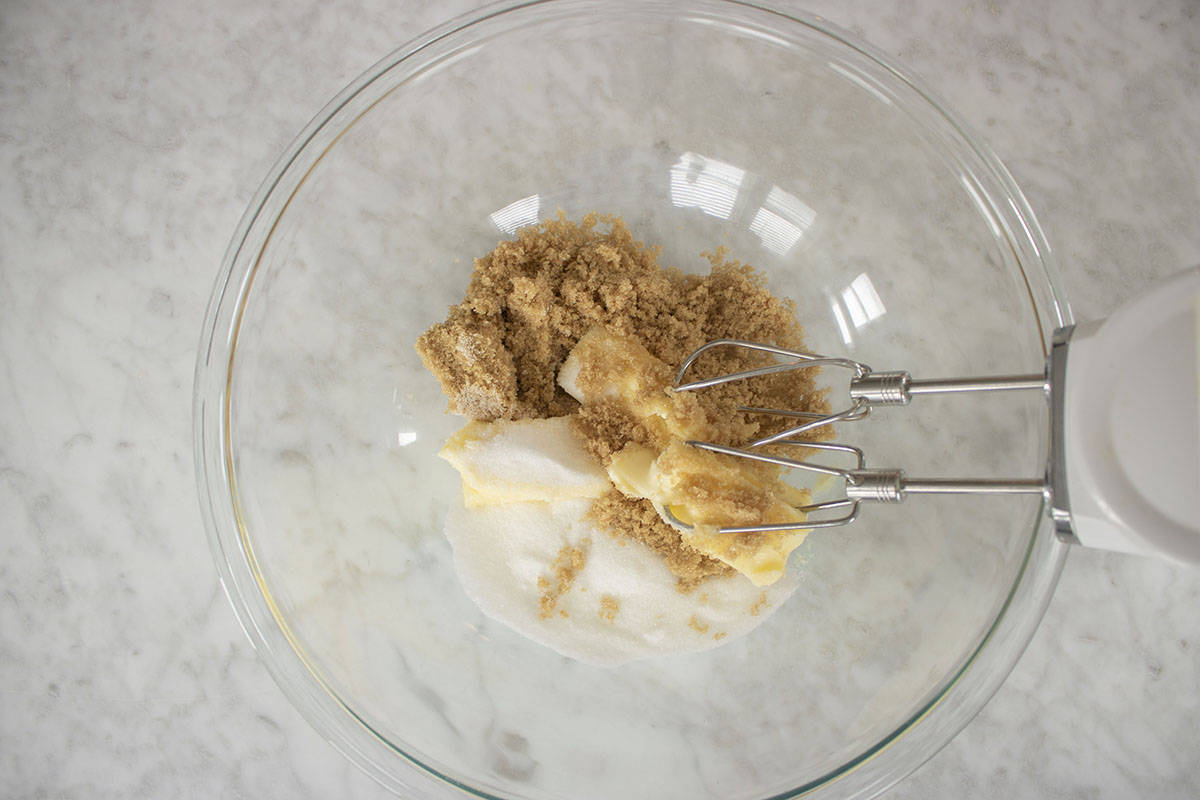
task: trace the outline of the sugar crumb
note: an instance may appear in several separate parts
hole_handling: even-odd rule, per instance
[[[537,587],[542,592],[539,602],[540,617],[545,620],[552,616],[559,600],[571,587],[576,577],[585,565],[590,540],[585,539],[580,542],[580,546],[564,545],[559,551],[551,566],[552,577],[538,576]],[[565,610],[558,609],[562,618],[567,616]]]
[[[600,618],[609,622],[610,624],[615,622],[615,619],[620,609],[619,601],[613,595],[605,594],[601,598],[598,614]]]
[[[750,608],[749,613],[753,616],[758,616],[761,612],[768,604],[768,600],[765,590]]]

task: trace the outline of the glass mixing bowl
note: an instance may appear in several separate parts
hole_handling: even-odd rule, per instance
[[[462,297],[475,258],[524,225],[563,211],[571,218],[593,210],[620,214],[641,240],[662,245],[662,263],[702,272],[701,251],[721,246],[767,273],[772,291],[795,299],[811,348],[929,377],[1038,371],[1052,330],[1069,321],[1044,236],[1004,167],[921,84],[876,51],[822,21],[737,2],[560,1],[494,5],[438,28],[384,59],[333,100],[289,148],[251,204],[229,247],[209,309],[196,373],[196,452],[202,506],[222,583],[262,659],[288,697],[323,735],[384,785],[409,795],[520,798],[732,798],[870,796],[898,780],[949,741],[996,689],[1028,642],[1054,586],[1064,557],[1035,498],[919,498],[895,507],[870,507],[852,527],[815,532],[791,561],[803,577],[798,593],[754,633],[711,651],[598,668],[561,657],[482,615],[460,589],[440,526],[447,507],[460,502],[457,475],[434,455],[462,420],[444,414],[445,399],[413,350],[414,339]],[[1047,455],[1047,412],[1041,397],[921,398],[908,409],[882,409],[838,434],[865,447],[870,463],[927,475],[1035,477]]]

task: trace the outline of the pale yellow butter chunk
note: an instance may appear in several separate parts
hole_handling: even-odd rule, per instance
[[[803,523],[805,516],[795,508],[810,501],[808,492],[788,485],[774,477],[771,468],[761,469],[753,462],[740,462],[676,442],[660,453],[638,444],[629,444],[611,460],[608,471],[615,486],[627,496],[649,499],[665,520],[667,508],[679,521],[693,527],[681,533],[685,543],[699,551],[723,562],[745,575],[758,586],[770,585],[783,576],[789,554],[806,538],[807,530],[772,533],[733,534],[716,532],[722,526],[786,523]]]
[[[691,532],[685,532],[682,537],[685,542],[700,552],[722,561],[744,575],[757,586],[769,586],[784,576],[789,555],[802,543],[807,534],[807,530],[771,533],[736,534],[718,533],[713,526],[698,526]],[[750,537],[762,537],[755,540]]]
[[[552,418],[489,422],[471,421],[449,439],[439,455],[458,470],[462,478],[464,505],[473,508],[496,504],[535,501],[548,501],[599,497],[610,489],[611,483],[605,472],[588,454],[566,418]]]
[[[662,519],[670,523],[666,510],[693,529],[682,533],[683,541],[698,551],[728,564],[758,585],[769,585],[783,576],[789,554],[802,542],[808,531],[737,534],[717,533],[719,527],[803,522],[806,516],[796,508],[809,503],[809,493],[780,481],[779,467],[702,450],[685,444],[685,440],[703,438],[704,412],[693,394],[669,392],[672,371],[636,340],[596,328],[584,335],[566,359],[558,375],[558,383],[580,403],[617,402],[667,445],[660,450],[632,442],[612,458],[607,471],[614,485],[626,496],[651,500]]]
[[[670,368],[646,349],[637,339],[612,333],[600,328],[593,328],[580,339],[564,361],[557,378],[559,385],[570,395],[584,405],[605,401],[616,401],[651,429],[680,439],[694,434],[695,418],[703,413],[694,395],[667,393],[673,376]]]

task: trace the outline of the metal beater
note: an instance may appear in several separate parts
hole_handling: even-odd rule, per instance
[[[854,373],[849,381],[850,406],[829,414],[740,406],[739,411],[807,419],[804,423],[749,443],[744,449],[691,440],[686,444],[710,451],[841,478],[845,481],[846,496],[797,508],[806,515],[840,508],[846,512],[838,516],[809,519],[801,524],[784,523],[719,528],[720,533],[772,532],[840,526],[856,520],[862,502],[899,503],[909,494],[1044,494],[1049,489],[1046,479],[911,478],[898,468],[866,468],[864,451],[851,445],[795,439],[806,432],[838,422],[859,420],[868,415],[873,407],[907,405],[914,396],[970,392],[1036,390],[1049,395],[1051,384],[1047,374],[928,380],[916,380],[906,371],[877,371],[859,361],[792,350],[771,345],[732,339],[712,340],[694,351],[684,362],[675,375],[674,390],[678,392],[698,390],[730,382],[796,370],[826,367],[844,368]],[[688,383],[680,383],[688,370],[704,352],[725,346],[770,353],[788,359],[784,362]],[[776,456],[754,449],[768,445],[797,445],[822,451],[853,455],[854,466],[846,468]],[[675,518],[671,524],[685,525]]]
[[[848,405],[830,414],[746,407],[740,411],[794,417],[803,422],[739,448],[698,441],[686,442],[705,450],[844,479],[845,496],[797,508],[812,517],[799,524],[766,524],[718,528],[721,533],[772,532],[840,526],[854,521],[865,503],[897,503],[914,494],[1042,494],[1057,535],[1064,541],[1091,547],[1154,555],[1200,566],[1200,314],[1200,266],[1156,284],[1106,320],[1058,329],[1043,373],[974,378],[915,379],[906,371],[876,371],[862,362],[733,339],[714,340],[699,348],[677,369],[674,391],[695,391],[729,382],[801,369],[834,368],[849,370]],[[1024,390],[1043,392],[1050,409],[1050,452],[1044,477],[1015,479],[911,478],[901,469],[868,468],[863,450],[851,445],[800,440],[802,434],[831,424],[862,419],[876,406],[901,406],[922,395]],[[683,382],[687,372],[703,353],[724,346],[775,354],[781,362],[705,380]],[[849,467],[778,456],[762,450],[767,445],[797,446],[851,458]],[[667,510],[663,513],[671,524],[689,529]]]

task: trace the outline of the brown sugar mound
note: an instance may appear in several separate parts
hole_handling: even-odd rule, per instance
[[[664,448],[663,431],[649,430],[618,403],[598,402],[583,408],[555,382],[563,361],[583,335],[596,327],[634,340],[667,367],[647,377],[666,392],[674,379],[672,373],[696,348],[713,339],[730,338],[769,343],[791,349],[803,349],[803,332],[791,301],[778,299],[767,290],[763,276],[749,266],[726,258],[724,250],[702,254],[710,264],[707,276],[658,266],[659,250],[637,241],[619,218],[589,214],[576,224],[560,213],[558,219],[524,229],[475,262],[465,299],[417,340],[416,349],[447,395],[448,411],[484,421],[573,415],[572,424],[592,455],[605,466],[629,442]],[[816,388],[814,370],[801,370],[713,387],[676,397],[710,442],[738,446],[791,425],[786,418],[740,412],[738,406],[829,412],[823,392]],[[646,543],[663,557],[685,592],[711,576],[733,574],[732,568],[684,544],[678,531],[662,521],[648,501],[629,499],[615,491],[595,501],[590,516],[602,529]],[[773,363],[770,355],[737,348],[723,348],[704,353],[687,377],[699,379]],[[571,578],[564,572],[566,580],[546,581],[542,615],[550,614]]]
[[[707,340],[735,338],[802,349],[803,333],[791,302],[774,297],[766,288],[764,278],[750,266],[726,259],[723,249],[705,255],[711,267],[708,275],[687,274],[658,265],[659,250],[635,240],[621,219],[588,213],[578,225],[560,216],[520,231],[515,240],[500,242],[494,250],[476,261],[464,301],[452,307],[446,320],[433,326],[417,342],[418,352],[449,398],[449,411],[482,420],[559,416],[574,412],[579,405],[556,384],[557,370],[578,339],[595,326],[639,339],[650,353],[673,368]],[[788,424],[781,419],[735,413],[737,405],[799,409],[825,407],[810,369],[710,388],[697,395],[714,420],[726,420],[721,444],[738,444]],[[770,363],[770,355],[729,348],[706,353],[688,375],[701,378]]]

